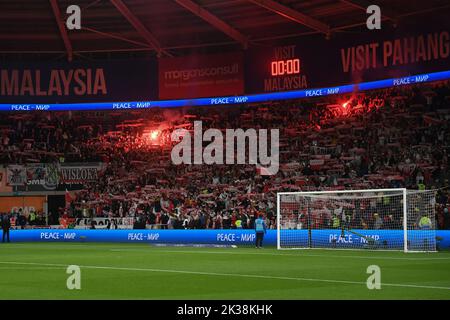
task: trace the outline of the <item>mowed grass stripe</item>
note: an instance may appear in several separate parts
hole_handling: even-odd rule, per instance
[[[380,259],[389,260],[424,261],[442,260],[446,260],[450,261],[450,257],[399,257],[377,256],[378,255],[370,256],[342,255],[320,254],[315,254],[307,252],[303,250],[295,254],[284,253],[270,252],[236,252],[232,251],[234,249],[229,249],[230,251],[201,251],[179,250],[160,250],[154,251],[146,249],[129,249],[116,249],[109,249],[110,251],[117,252],[143,252],[152,253],[156,252],[161,253],[168,253],[201,254],[217,254],[240,255],[252,255],[271,256],[284,257],[282,256],[291,257],[310,257],[343,258],[347,259],[351,258],[358,259]],[[317,249],[320,251],[324,251],[329,249]],[[411,253],[412,256],[416,253]]]
[[[93,269],[98,269],[124,271],[136,271],[151,272],[172,273],[196,275],[208,276],[231,277],[258,278],[257,279],[283,280],[296,281],[321,282],[343,284],[362,285],[366,286],[366,282],[330,279],[320,279],[308,278],[294,277],[274,276],[250,274],[228,273],[204,272],[200,271],[176,270],[166,269],[140,268],[105,266],[101,266],[79,265],[80,268]],[[411,284],[385,283],[381,283],[382,286],[428,289],[445,290],[450,290],[450,287],[435,286],[431,286]],[[69,266],[64,264],[46,263],[21,262],[11,261],[0,261],[0,264],[21,265],[56,267],[66,268]]]
[[[30,249],[46,249],[51,250],[58,249],[62,250],[67,249],[72,249],[81,250],[85,249],[94,250],[108,250],[114,252],[135,252],[154,254],[174,253],[195,254],[209,254],[240,255],[290,257],[308,257],[354,259],[377,259],[394,260],[417,261],[450,261],[450,251],[439,252],[435,253],[404,253],[400,251],[394,251],[390,252],[386,251],[370,251],[346,249],[346,250],[321,249],[305,250],[295,250],[295,253],[283,251],[279,251],[271,247],[261,250],[267,252],[254,252],[258,249],[244,247],[236,248],[216,248],[217,251],[211,251],[210,248],[202,248],[184,247],[183,249],[169,250],[163,247],[156,247],[141,243],[132,244],[126,243],[121,244],[101,243],[90,243],[82,244],[74,243],[70,244],[64,243],[40,243],[36,244],[30,243],[13,243],[15,244],[0,245],[0,249],[16,249],[19,247]],[[403,256],[389,256],[385,254],[398,255]],[[125,248],[116,248],[121,245]],[[336,254],[338,252],[343,254]]]

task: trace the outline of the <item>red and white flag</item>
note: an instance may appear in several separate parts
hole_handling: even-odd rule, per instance
[[[68,190],[66,188],[65,193],[65,197],[66,207],[70,207],[69,206],[73,199],[72,198]]]

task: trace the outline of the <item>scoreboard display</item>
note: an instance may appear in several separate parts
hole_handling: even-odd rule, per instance
[[[277,92],[304,89],[308,87],[307,77],[304,71],[302,58],[297,45],[288,45],[286,46],[281,46],[264,49],[260,49],[251,53],[251,57],[248,59],[246,76],[247,88],[247,92]]]
[[[271,75],[274,76],[279,76],[288,75],[299,74],[300,72],[300,59],[290,59],[288,60],[282,60],[272,61],[271,64]]]

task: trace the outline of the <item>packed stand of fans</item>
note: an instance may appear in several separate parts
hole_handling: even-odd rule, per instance
[[[450,87],[448,81],[422,87],[404,87],[317,100],[279,102],[256,106],[203,107],[167,110],[155,109],[132,111],[120,111],[6,114],[0,120],[0,164],[14,164],[68,162],[103,162],[104,168],[99,180],[85,185],[83,190],[77,191],[69,206],[58,213],[62,217],[134,217],[137,228],[149,225],[153,228],[252,228],[255,216],[263,214],[270,229],[276,227],[276,193],[284,191],[300,191],[386,188],[437,189],[436,205],[437,228],[450,229],[449,163],[450,143]],[[192,129],[195,120],[202,121],[203,130],[210,128],[227,129],[280,129],[280,171],[274,176],[261,175],[253,165],[173,165],[169,156],[174,143],[170,138],[171,132],[178,128]],[[329,219],[319,227],[333,227],[333,219]],[[352,227],[369,228],[361,224]]]

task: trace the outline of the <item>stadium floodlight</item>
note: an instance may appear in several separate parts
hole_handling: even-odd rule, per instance
[[[283,192],[277,194],[277,249],[298,249],[317,248],[340,249],[395,250],[402,250],[406,252],[436,252],[435,191],[431,190],[418,191],[402,189],[381,189],[303,192]]]

